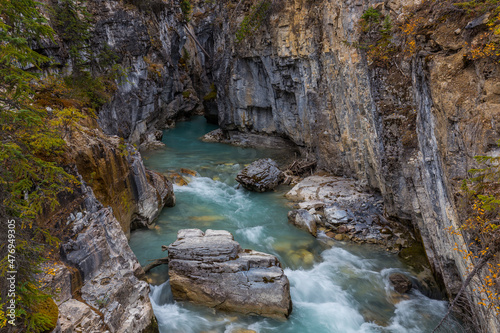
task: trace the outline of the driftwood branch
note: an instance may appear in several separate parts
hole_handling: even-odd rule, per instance
[[[164,258],[154,260],[153,262],[144,267],[144,272],[147,273],[152,269],[156,267],[164,264],[168,264],[169,260],[168,257],[164,257]]]

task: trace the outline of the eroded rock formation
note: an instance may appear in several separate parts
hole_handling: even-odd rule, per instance
[[[114,215],[119,222],[123,231],[128,237],[131,229],[146,227],[152,224],[159,214],[164,206],[175,206],[175,197],[172,184],[162,175],[145,168],[140,154],[133,146],[127,145],[117,136],[108,137],[97,129],[86,129],[75,133],[69,141],[70,151],[79,172],[87,183],[92,187],[96,197],[103,205],[112,207]]]
[[[133,333],[142,332],[153,325],[155,321],[152,307],[149,297],[149,285],[139,279],[145,274],[131,249],[119,223],[112,213],[112,209],[104,207],[95,197],[91,188],[83,184],[75,195],[77,206],[64,225],[60,226],[63,236],[61,248],[61,263],[55,265],[51,270],[54,274],[44,276],[46,286],[57,295],[55,299],[59,309],[59,320],[60,332],[126,332]]]
[[[457,292],[468,264],[454,248],[454,243],[463,244],[463,238],[446,232],[448,228],[460,226],[454,199],[460,181],[474,165],[474,155],[495,154],[500,133],[500,80],[498,66],[486,61],[468,61],[465,45],[478,42],[478,27],[463,15],[453,12],[437,17],[431,6],[420,0],[392,0],[377,3],[369,0],[349,1],[338,0],[320,1],[299,0],[279,1],[266,22],[242,43],[236,42],[235,31],[253,2],[245,0],[236,6],[228,6],[226,2],[191,1],[195,7],[190,23],[184,23],[179,8],[174,1],[163,1],[154,11],[115,1],[89,1],[89,9],[96,17],[91,46],[97,51],[107,46],[120,56],[118,63],[128,70],[111,102],[105,105],[99,113],[98,121],[106,134],[117,134],[133,143],[151,142],[156,130],[165,128],[173,119],[201,111],[203,95],[213,92],[217,98],[209,101],[208,116],[219,121],[225,134],[245,145],[263,136],[268,143],[274,136],[291,141],[313,156],[319,167],[335,174],[356,178],[362,185],[380,191],[386,214],[418,230],[435,273],[443,279],[451,297]],[[374,5],[385,14],[389,12],[394,24],[401,22],[405,14],[423,12],[432,22],[415,39],[420,51],[410,57],[398,57],[388,66],[376,66],[357,45],[360,39],[359,18],[370,5]],[[124,180],[121,184],[110,181],[102,193],[95,187],[96,196],[111,206],[126,233],[128,224],[136,213],[142,225],[150,222],[140,211],[152,213],[157,209],[145,198],[142,208],[131,208],[126,205],[133,197],[123,184],[131,185],[132,181]],[[116,172],[94,162],[101,149],[92,145],[95,152],[82,153],[93,167],[81,172],[90,184],[95,165],[105,179]],[[54,45],[45,51],[66,65],[68,46]],[[495,320],[483,323],[489,332],[498,332],[499,324]],[[130,156],[111,165],[125,170]],[[137,167],[132,174],[144,181],[146,172]],[[482,309],[476,306],[477,299],[470,303],[480,319]],[[207,54],[198,45],[187,30],[192,32]],[[337,209],[333,217],[342,219]]]
[[[179,300],[185,300],[222,310],[233,311],[251,315],[259,315],[281,319],[287,318],[292,310],[292,305],[289,282],[277,258],[271,255],[251,250],[243,250],[228,231],[207,230],[204,234],[200,229],[185,229],[178,232],[178,239],[169,246],[169,271],[170,283],[174,297]]]
[[[316,236],[318,229],[324,232],[327,236],[335,239],[363,243],[379,244],[392,251],[398,251],[416,241],[410,230],[405,228],[395,221],[385,219],[383,215],[384,208],[382,198],[377,195],[358,190],[360,184],[351,179],[329,176],[322,176],[314,175],[306,178],[293,187],[285,196],[289,199],[296,202],[295,209],[289,212],[288,217],[290,222]]]
[[[319,1],[297,0],[276,2],[268,20],[242,42],[237,42],[232,32],[249,9],[245,0],[240,13],[235,14],[222,8],[220,12],[228,18],[215,39],[215,49],[226,50],[216,54],[213,73],[218,95],[219,121],[223,129],[285,137],[315,156],[319,167],[335,174],[352,177],[381,193],[386,213],[413,228],[418,229],[434,272],[445,282],[449,296],[454,295],[468,264],[454,248],[456,243],[462,246],[465,239],[446,230],[460,226],[455,200],[461,180],[467,177],[467,171],[475,165],[474,156],[495,154],[498,148],[495,143],[500,137],[499,118],[500,112],[499,65],[487,60],[469,61],[467,46],[479,42],[481,28],[469,29],[467,16],[449,4],[420,1]],[[414,15],[427,22],[414,38],[416,52],[409,56],[396,54],[385,66],[373,61],[359,45],[361,32],[358,23],[365,10],[374,5],[385,15],[390,15],[393,25],[402,24],[405,17]],[[479,295],[471,291],[471,305],[477,316],[482,318],[487,331],[497,332],[500,325],[484,321],[483,308],[477,305]],[[411,49],[403,43],[404,53]]]

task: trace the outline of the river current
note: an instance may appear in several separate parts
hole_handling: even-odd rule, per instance
[[[144,154],[145,163],[148,168],[164,173],[175,171],[185,168],[196,171],[198,175],[191,178],[188,186],[174,186],[177,202],[176,207],[163,209],[154,229],[133,231],[129,244],[143,266],[148,264],[148,260],[164,257],[166,253],[161,251],[161,245],[168,245],[175,241],[178,230],[186,228],[229,230],[242,247],[273,254],[279,258],[290,281],[293,311],[288,321],[280,321],[258,317],[249,317],[232,313],[220,312],[200,306],[173,300],[168,282],[168,272],[166,266],[154,268],[151,273],[151,301],[162,333],[234,332],[240,329],[249,329],[257,332],[324,333],[374,332],[429,333],[446,312],[447,302],[431,299],[414,289],[407,295],[398,295],[389,286],[388,277],[391,273],[400,272],[412,276],[413,272],[399,260],[397,256],[370,245],[357,245],[333,241],[321,236],[316,239],[309,234],[296,228],[288,223],[286,216],[291,207],[283,195],[291,188],[284,186],[271,193],[253,193],[238,187],[234,177],[244,166],[259,158],[270,157],[284,163],[285,157],[275,150],[262,150],[234,147],[229,145],[200,142],[199,137],[217,127],[206,123],[203,117],[197,117],[190,121],[178,123],[176,127],[165,132],[163,140],[165,148]]]

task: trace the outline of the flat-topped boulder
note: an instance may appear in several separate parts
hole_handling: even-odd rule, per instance
[[[252,163],[245,168],[237,175],[236,180],[244,187],[249,190],[257,192],[263,192],[272,190],[278,186],[283,177],[282,171],[278,168],[278,164],[274,161],[270,159],[261,159]]]
[[[173,295],[176,300],[184,300],[221,310],[238,312],[250,315],[258,315],[281,319],[287,318],[291,312],[292,306],[289,281],[284,273],[279,261],[275,256],[257,251],[241,249],[240,245],[234,240],[232,234],[227,231],[208,230],[204,233],[198,229],[183,229],[178,232],[178,239],[169,246],[169,271],[170,283]]]

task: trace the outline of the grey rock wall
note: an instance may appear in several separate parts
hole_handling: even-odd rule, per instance
[[[134,333],[143,332],[155,320],[149,296],[149,284],[140,280],[144,273],[137,259],[130,248],[119,223],[113,215],[111,208],[106,208],[96,199],[91,188],[83,183],[75,195],[75,202],[70,203],[74,210],[60,228],[65,230],[60,250],[62,261],[53,266],[54,275],[43,275],[45,285],[57,296],[55,300],[59,308],[59,320],[57,332],[127,332]]]
[[[252,35],[239,44],[232,36],[245,11],[238,14],[233,23],[228,23],[219,31],[214,46],[226,51],[217,55],[214,64],[214,75],[218,93],[219,122],[223,129],[280,136],[289,139],[317,158],[319,167],[335,174],[352,177],[381,193],[387,214],[414,228],[421,236],[434,272],[444,280],[450,296],[455,294],[468,264],[454,248],[455,244],[464,245],[464,238],[449,234],[447,227],[459,227],[455,197],[459,187],[459,181],[467,176],[467,170],[474,166],[474,156],[493,152],[500,133],[496,120],[500,114],[500,95],[492,95],[492,86],[500,81],[498,68],[479,62],[473,65],[463,62],[466,53],[464,40],[454,32],[465,27],[466,22],[453,19],[417,38],[424,52],[399,60],[387,67],[377,67],[367,59],[364,51],[354,46],[359,39],[358,20],[369,5],[376,5],[396,22],[406,13],[411,12],[421,1],[342,1],[338,0],[318,1],[295,0],[281,3],[281,8],[271,14],[268,21]],[[471,304],[487,331],[497,332],[499,325],[485,322],[481,307],[476,306],[478,294],[472,292]]]

